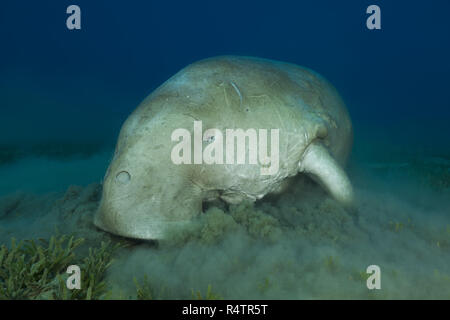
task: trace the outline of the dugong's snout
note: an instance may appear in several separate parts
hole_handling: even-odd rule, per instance
[[[167,237],[168,233],[173,232],[179,228],[183,227],[189,221],[170,221],[158,219],[153,213],[153,216],[149,210],[147,215],[141,215],[137,212],[130,211],[126,212],[126,217],[122,216],[121,212],[111,209],[106,206],[101,204],[96,213],[94,219],[94,225],[104,231],[120,236],[129,238],[151,240],[159,240]]]
[[[155,240],[167,238],[168,234],[176,231],[190,223],[195,214],[201,212],[201,199],[186,191],[185,184],[174,178],[168,182],[166,177],[148,168],[144,169],[140,166],[133,166],[125,169],[120,158],[112,162],[103,183],[102,199],[94,217],[94,225],[103,230],[113,234],[125,237],[138,239]],[[183,200],[183,206],[176,205],[175,199]]]

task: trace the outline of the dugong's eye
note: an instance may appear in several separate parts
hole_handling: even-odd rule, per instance
[[[130,174],[126,171],[120,171],[116,176],[116,182],[123,184],[127,184],[131,179],[131,178]]]

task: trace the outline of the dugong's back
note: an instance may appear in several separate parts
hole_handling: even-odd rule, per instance
[[[220,56],[199,61],[186,67],[173,76],[146,98],[130,117],[121,130],[125,134],[132,134],[136,130],[134,118],[153,119],[157,114],[180,113],[203,121],[205,128],[264,128],[280,128],[294,134],[298,133],[303,134],[300,126],[325,125],[327,132],[325,143],[331,147],[331,151],[341,162],[345,162],[352,144],[352,127],[349,115],[341,98],[333,86],[323,77],[310,69],[293,64],[260,58],[233,56]]]
[[[349,202],[351,198],[351,187],[341,167],[348,155],[352,142],[352,131],[351,122],[345,106],[333,86],[322,77],[311,70],[291,64],[276,61],[247,57],[224,56],[202,60],[186,67],[168,80],[143,101],[127,120],[121,130],[115,156],[105,177],[102,202],[96,217],[97,226],[114,233],[135,238],[154,239],[163,238],[166,231],[159,230],[172,223],[187,222],[200,211],[202,201],[220,198],[234,204],[246,198],[255,200],[276,189],[287,178],[301,172],[309,174],[327,188],[332,195],[343,202]],[[204,131],[211,128],[224,133],[229,129],[279,129],[279,170],[270,177],[260,175],[259,166],[227,164],[207,165],[202,164],[176,165],[170,159],[174,143],[172,133],[179,128],[185,128],[194,136],[192,124],[201,121]],[[118,176],[126,171],[126,185],[118,183]]]

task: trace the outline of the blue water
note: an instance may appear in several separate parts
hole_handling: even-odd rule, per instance
[[[0,121],[0,143],[24,143],[46,140],[98,141],[114,143],[120,124],[144,97],[165,80],[187,64],[206,57],[225,54],[250,55],[291,62],[309,67],[323,74],[336,86],[348,105],[356,130],[375,135],[377,131],[392,130],[394,138],[428,147],[447,143],[449,135],[447,121],[450,115],[450,100],[448,96],[450,85],[450,26],[447,20],[450,2],[444,0],[417,3],[406,1],[376,1],[381,9],[382,30],[369,30],[365,27],[367,6],[373,1],[353,1],[344,3],[333,1],[232,1],[222,2],[200,1],[117,1],[77,1],[82,13],[82,29],[69,31],[65,26],[66,10],[71,1],[45,1],[26,3],[19,1],[3,1],[0,10],[0,99],[2,114]]]
[[[450,2],[446,0],[422,1],[261,1],[108,1],[100,0],[54,1],[46,0],[29,2],[4,0],[0,7],[0,196],[23,192],[36,193],[63,192],[70,184],[83,185],[101,181],[122,123],[140,102],[158,86],[186,65],[207,57],[228,54],[254,56],[290,62],[312,68],[331,81],[343,97],[353,122],[355,142],[350,163],[350,176],[359,190],[371,225],[387,225],[399,218],[405,225],[409,212],[423,226],[427,223],[445,226],[450,223],[447,195],[450,175],[450,24],[448,20]],[[450,233],[441,230],[444,239],[418,240],[408,233],[402,240],[431,255],[421,270],[425,275],[450,263]],[[67,30],[66,25],[66,7],[76,3],[81,9],[81,30]],[[297,296],[286,288],[263,297],[340,297],[339,288],[332,294],[304,291]],[[396,264],[381,253],[385,247],[394,246],[403,236],[390,240],[380,226],[371,236],[380,239],[378,259]],[[368,30],[366,9],[371,3],[381,7],[381,30]],[[411,297],[409,287],[403,283],[385,297]],[[9,226],[8,237],[27,233],[20,223]],[[363,259],[364,254],[337,250],[347,261]],[[219,289],[233,297],[251,297],[237,295],[225,282]],[[149,258],[140,253],[133,256],[136,268]],[[426,246],[439,240],[442,251],[436,254]],[[314,260],[314,245],[303,252],[301,257]],[[434,297],[442,297],[434,282],[428,288]],[[404,259],[413,266],[419,254],[414,253]],[[197,249],[183,253],[201,258]],[[362,252],[371,246],[370,242],[361,242]],[[408,279],[416,279],[414,271],[408,270]],[[283,255],[274,249],[274,255],[283,260]],[[339,282],[344,297],[345,283]],[[43,224],[35,223],[33,233]],[[397,192],[400,200],[390,199]],[[207,279],[196,279],[207,286]],[[42,210],[48,210],[47,205],[40,204]],[[165,265],[154,262],[157,269]],[[235,286],[242,280],[235,277]],[[398,218],[390,216],[400,211]],[[175,250],[167,254],[180,254]]]

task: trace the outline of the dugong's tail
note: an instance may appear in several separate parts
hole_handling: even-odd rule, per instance
[[[299,171],[310,174],[314,180],[315,180],[325,188],[334,198],[347,207],[353,207],[353,188],[345,172],[336,161],[329,153],[325,147],[319,143],[312,143],[306,150],[302,160],[299,164]]]

